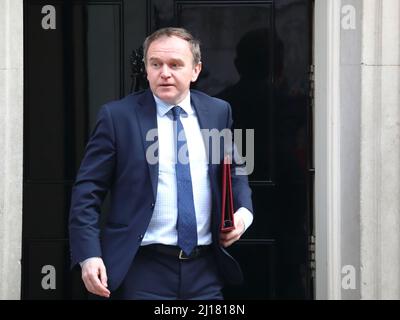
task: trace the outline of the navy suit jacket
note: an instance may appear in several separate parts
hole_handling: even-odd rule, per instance
[[[71,260],[72,267],[90,257],[102,257],[106,267],[108,278],[108,287],[112,291],[118,288],[125,276],[143,239],[153,213],[156,197],[158,178],[158,164],[149,164],[146,160],[146,151],[155,141],[146,141],[146,136],[149,130],[157,128],[156,103],[150,90],[146,90],[104,105],[100,110],[96,124],[89,141],[72,192],[69,229]],[[227,283],[235,284],[242,282],[242,274],[238,264],[219,244],[219,231],[221,220],[221,165],[209,163],[209,171],[212,193],[212,235],[216,261]],[[201,129],[216,129],[221,130],[232,127],[231,108],[227,102],[193,90],[191,94],[191,102],[196,112]],[[232,183],[235,210],[243,206],[252,212],[251,192],[246,175],[236,175],[232,169]],[[110,208],[101,231],[99,225],[100,209],[107,192],[110,192]],[[212,155],[208,150],[210,160]],[[220,161],[224,158],[222,152]]]

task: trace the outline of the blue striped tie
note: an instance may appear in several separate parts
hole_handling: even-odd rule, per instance
[[[186,136],[180,119],[180,115],[182,111],[182,107],[176,106],[172,110],[174,121],[176,121],[175,143],[176,149],[176,163],[175,168],[176,172],[177,190],[178,219],[177,224],[178,242],[178,246],[183,250],[186,255],[190,255],[192,251],[197,245],[197,227],[193,196],[192,183],[190,171],[190,167],[188,159],[189,153],[187,146]],[[184,157],[183,149],[181,148],[186,148],[187,153]]]

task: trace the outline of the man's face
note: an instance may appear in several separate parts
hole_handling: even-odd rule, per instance
[[[201,62],[197,65],[193,65],[193,56],[188,42],[178,37],[173,36],[171,37],[163,37],[156,40],[151,43],[148,49],[146,60],[146,65],[147,77],[152,91],[155,95],[166,103],[175,105],[180,103],[187,95],[190,87],[190,83],[196,81],[201,70]]]

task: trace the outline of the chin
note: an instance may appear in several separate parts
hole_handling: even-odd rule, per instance
[[[175,103],[177,99],[177,97],[173,95],[163,94],[159,94],[158,97],[165,102],[171,104],[175,104]]]

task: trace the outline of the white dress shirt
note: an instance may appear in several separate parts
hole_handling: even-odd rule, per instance
[[[157,115],[158,137],[159,147],[158,151],[159,157],[159,165],[157,195],[154,211],[148,228],[141,245],[146,245],[154,243],[159,243],[169,245],[177,245],[177,229],[176,229],[178,213],[177,206],[177,192],[175,166],[176,162],[174,123],[171,110],[175,105],[170,105],[166,104],[154,95],[157,108]],[[192,181],[193,195],[194,205],[196,216],[198,239],[198,245],[207,245],[211,243],[212,239],[210,230],[211,202],[211,187],[208,172],[208,161],[204,144],[197,117],[190,103],[190,93],[186,97],[179,105],[184,110],[181,114],[181,122],[185,131],[190,162],[190,170]]]

